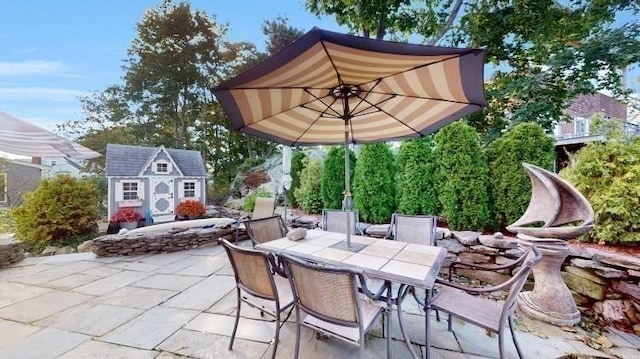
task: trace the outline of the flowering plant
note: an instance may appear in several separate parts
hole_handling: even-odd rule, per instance
[[[136,222],[142,219],[142,215],[132,208],[121,208],[112,216],[111,221],[114,222]]]
[[[204,205],[200,202],[196,200],[185,200],[176,206],[176,215],[180,217],[187,218],[195,218],[200,217],[205,215],[206,209]]]

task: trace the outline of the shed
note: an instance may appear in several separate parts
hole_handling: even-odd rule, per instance
[[[107,144],[105,172],[108,182],[108,213],[110,217],[121,208],[128,207],[136,209],[143,217],[152,219],[154,223],[172,221],[175,217],[174,209],[181,202],[185,200],[197,200],[204,204],[206,196],[206,170],[201,154],[197,151],[166,148],[161,146],[157,148],[115,144]]]

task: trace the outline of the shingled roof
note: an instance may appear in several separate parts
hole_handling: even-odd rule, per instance
[[[105,172],[107,176],[138,176],[141,171],[158,148],[115,144],[107,144]],[[165,148],[181,171],[185,176],[206,176],[206,171],[202,157],[198,151],[175,149]]]

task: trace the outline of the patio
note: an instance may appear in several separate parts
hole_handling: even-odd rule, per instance
[[[275,327],[268,317],[261,317],[258,311],[244,307],[233,352],[227,351],[235,310],[235,284],[231,268],[222,247],[217,246],[179,252],[132,257],[96,258],[92,252],[44,257],[28,258],[16,265],[0,271],[0,358],[221,358],[265,358],[271,355],[270,341]],[[639,337],[612,333],[606,335],[616,345],[606,354],[590,348],[580,340],[581,333],[572,333],[526,319],[519,323],[518,337],[527,357],[556,358],[569,353],[607,357],[638,357]],[[454,322],[454,334],[446,331],[446,321],[432,321],[432,358],[497,358],[497,338],[489,338],[482,329],[459,321]],[[318,339],[311,330],[303,328],[301,346],[305,358],[344,358],[357,353],[357,349],[334,339]],[[410,296],[405,302],[407,324],[418,351],[424,354],[423,318],[416,302]],[[282,329],[278,358],[292,358],[295,340],[295,319],[289,319]],[[372,358],[384,358],[386,343],[379,323],[367,338],[367,355]],[[398,358],[410,357],[394,318],[392,322],[393,354]],[[507,346],[510,357],[516,357],[515,351],[509,339]]]

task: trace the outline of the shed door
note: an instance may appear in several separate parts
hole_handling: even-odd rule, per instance
[[[153,215],[162,215],[173,214],[174,208],[174,188],[173,179],[169,178],[151,178],[152,188],[152,211]]]

